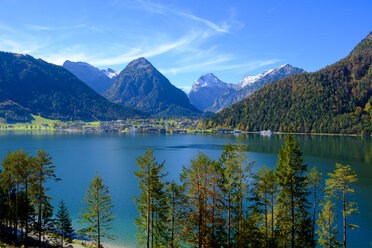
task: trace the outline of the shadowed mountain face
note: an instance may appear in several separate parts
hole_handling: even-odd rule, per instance
[[[114,80],[106,75],[109,73],[112,71],[102,71],[95,67],[87,63],[83,62],[73,62],[68,60],[64,62],[63,67],[65,68],[97,92],[101,94],[105,91],[113,84]]]
[[[170,83],[168,79],[163,75],[148,61],[144,58],[139,58],[129,63],[126,67],[116,78],[114,83],[103,95],[113,102],[144,111],[153,114],[157,114],[168,115],[168,109],[170,111],[169,115],[174,115],[171,113],[176,113],[181,116],[185,114],[187,116],[194,115],[198,115],[202,112],[191,104],[185,93]]]
[[[360,42],[348,56],[332,65],[313,73],[305,73],[291,76],[281,80],[270,83],[260,89],[244,100],[212,116],[209,121],[213,125],[232,126],[251,131],[265,130],[270,129],[274,131],[279,131],[329,133],[340,133],[371,134],[372,128],[372,31],[364,40]]]
[[[63,67],[48,63],[40,59],[36,59],[28,55],[0,52],[0,106],[0,117],[10,121],[26,120],[30,118],[27,114],[31,114],[40,115],[45,118],[65,120],[102,120],[123,119],[136,116],[144,116],[141,112],[112,103],[97,93]]]
[[[230,83],[226,83],[222,81],[213,74],[209,72],[208,74],[202,75],[199,79],[195,81],[189,94],[188,95],[191,103],[200,109],[204,111],[209,111],[214,104],[217,99],[225,95],[230,95],[236,92],[237,87],[238,86]]]
[[[203,111],[208,111],[217,112],[247,97],[260,88],[269,83],[277,80],[282,79],[294,74],[304,73],[305,70],[286,64],[277,68],[266,71],[254,76],[247,75],[237,84],[227,83],[223,82],[211,73],[202,76],[196,81],[195,81],[189,94],[190,102]]]

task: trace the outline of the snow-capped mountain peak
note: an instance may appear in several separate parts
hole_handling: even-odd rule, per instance
[[[212,73],[202,75],[198,80],[196,80],[192,86],[191,93],[192,91],[196,91],[199,89],[203,87],[221,88],[226,87],[233,87],[233,85],[222,81],[218,78]]]
[[[110,68],[106,68],[108,69],[101,70],[107,77],[112,78],[116,77],[120,72],[121,71],[114,71],[114,70]]]
[[[253,84],[255,83],[267,75],[273,72],[274,72],[275,69],[271,69],[266,71],[265,71],[257,75],[253,76],[252,76],[248,74],[238,83],[238,88],[240,89]]]

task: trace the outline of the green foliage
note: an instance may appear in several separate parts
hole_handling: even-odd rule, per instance
[[[102,247],[101,246],[101,238],[106,238],[113,239],[114,237],[108,232],[111,228],[112,222],[116,218],[113,213],[113,206],[111,203],[111,197],[109,193],[109,188],[103,184],[103,179],[96,173],[95,177],[90,183],[82,203],[85,205],[81,209],[80,215],[82,220],[80,222],[87,227],[80,230],[81,233],[94,240],[98,248]]]
[[[42,231],[54,231],[53,209],[50,203],[51,197],[46,195],[46,184],[50,178],[56,178],[54,172],[54,167],[48,154],[42,148],[35,157],[30,156],[25,150],[18,150],[13,153],[9,152],[2,162],[3,170],[0,175],[0,182],[2,190],[6,200],[3,202],[6,212],[3,216],[7,222],[9,229],[7,234],[9,238],[13,234],[13,241],[19,240],[17,234],[19,223],[25,228],[25,236],[22,242],[27,246],[29,241],[28,236],[30,225],[33,225],[34,230],[37,231],[40,246]],[[34,216],[37,216],[37,221],[35,221]]]
[[[279,152],[279,158],[276,169],[278,187],[278,227],[280,231],[280,238],[281,246],[286,247],[289,242],[292,247],[310,247],[312,243],[308,228],[311,227],[308,210],[308,203],[307,199],[308,193],[305,173],[307,169],[307,166],[303,164],[303,160],[302,153],[292,134],[288,134],[285,144]]]
[[[137,164],[140,169],[139,171],[135,172],[135,176],[139,179],[139,184],[140,194],[139,198],[135,198],[135,200],[139,214],[139,218],[135,218],[135,222],[137,227],[137,238],[140,245],[146,245],[146,247],[158,247],[165,244],[167,239],[166,229],[166,224],[167,218],[166,214],[168,210],[166,199],[166,194],[165,189],[166,183],[162,182],[162,179],[167,175],[162,172],[164,169],[164,162],[159,164],[153,156],[153,152],[151,148],[148,148],[143,157],[137,157]]]
[[[334,173],[329,173],[328,175],[330,178],[326,180],[326,188],[325,190],[327,194],[327,198],[332,198],[336,200],[342,206],[343,224],[343,246],[346,248],[347,241],[346,236],[347,228],[355,229],[359,226],[352,224],[347,224],[347,217],[358,212],[358,210],[356,206],[356,202],[351,201],[347,198],[349,194],[352,194],[356,191],[350,185],[358,180],[355,172],[351,168],[349,164],[344,166],[340,164],[336,164],[336,168]]]
[[[187,201],[184,195],[184,190],[182,186],[178,185],[173,181],[167,185],[166,192],[166,196],[168,200],[168,215],[167,219],[168,227],[166,232],[167,234],[167,238],[166,247],[174,248],[177,247],[182,247],[183,243],[184,243],[181,238],[183,226],[182,225],[184,222],[185,217],[182,208],[187,202]]]
[[[220,178],[218,181],[220,189],[223,195],[222,200],[226,210],[225,214],[226,218],[227,242],[227,247],[231,247],[233,236],[236,243],[242,243],[242,226],[243,204],[247,192],[248,184],[247,180],[249,179],[251,167],[254,163],[246,164],[246,155],[243,146],[233,146],[232,144],[228,143],[225,147],[218,161],[218,171],[220,174]]]
[[[58,181],[60,179],[56,177],[55,172],[55,167],[52,162],[52,158],[48,155],[50,154],[46,152],[42,149],[37,152],[37,156],[33,160],[33,169],[34,171],[32,177],[34,182],[31,186],[32,198],[32,202],[36,209],[38,218],[37,225],[36,229],[38,233],[39,245],[41,244],[41,237],[44,224],[48,224],[43,217],[43,215],[48,218],[52,216],[52,212],[51,208],[50,201],[52,197],[46,195],[46,189],[45,184],[51,179]],[[49,225],[44,225],[45,226]]]
[[[189,203],[184,206],[185,213],[188,213],[188,217],[185,221],[184,226],[183,238],[187,240],[190,245],[200,247],[204,247],[211,241],[207,240],[214,235],[209,233],[212,229],[208,228],[213,220],[208,217],[215,217],[210,214],[211,212],[209,207],[212,199],[209,189],[210,182],[209,177],[214,174],[211,172],[214,170],[213,163],[210,158],[199,151],[197,158],[191,161],[191,166],[188,168],[184,167],[181,176],[181,180],[185,189],[185,193]]]
[[[312,229],[311,231],[312,235],[312,239],[315,240],[315,225],[316,215],[317,205],[318,201],[317,196],[319,189],[322,183],[321,181],[322,177],[323,174],[319,172],[318,171],[316,167],[313,167],[310,172],[307,176],[307,182],[309,189],[313,191],[312,193],[313,197],[313,210],[312,221],[313,219],[312,225]]]
[[[274,247],[275,241],[275,223],[275,214],[274,210],[275,204],[275,198],[277,191],[277,187],[275,171],[265,166],[260,168],[257,173],[253,177],[253,188],[252,190],[254,203],[252,207],[254,210],[257,216],[259,216],[261,221],[263,219],[264,224],[260,231],[261,235],[263,236],[265,247]]]
[[[287,78],[268,84],[244,100],[221,111],[204,122],[210,126],[237,127],[244,126],[247,131],[271,130],[281,132],[324,133],[359,134],[370,135],[372,131],[372,116],[370,111],[364,110],[371,97],[372,89],[372,48],[371,34],[360,43],[349,56],[330,66],[316,72],[293,75]]]
[[[318,244],[326,248],[334,248],[339,247],[340,244],[336,239],[338,233],[337,229],[337,225],[335,223],[337,216],[335,210],[335,204],[333,203],[329,200],[327,200],[323,206],[323,208],[319,215],[317,222],[318,226],[318,230],[315,232],[319,235]]]
[[[72,221],[69,212],[65,203],[62,199],[59,205],[58,210],[58,211],[56,215],[56,223],[57,233],[60,235],[61,239],[61,245],[63,248],[64,240],[67,240],[69,244],[70,243],[74,237],[74,231],[72,225]]]

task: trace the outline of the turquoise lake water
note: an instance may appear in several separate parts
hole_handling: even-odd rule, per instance
[[[63,179],[59,182],[51,183],[49,193],[54,198],[53,202],[54,206],[62,199],[66,202],[74,222],[74,228],[79,229],[77,221],[82,199],[90,181],[97,171],[104,179],[104,183],[109,186],[117,218],[114,223],[112,231],[118,238],[114,241],[107,241],[119,247],[136,247],[134,219],[137,215],[136,208],[132,198],[138,194],[137,181],[133,173],[137,170],[136,158],[144,153],[149,146],[153,148],[155,157],[160,161],[166,160],[165,167],[169,178],[177,181],[183,165],[188,166],[190,159],[195,158],[199,150],[216,159],[227,142],[248,144],[248,161],[257,161],[253,171],[265,164],[269,167],[274,167],[277,161],[279,149],[284,142],[285,135],[274,135],[270,137],[265,137],[255,134],[250,134],[237,136],[231,135],[168,135],[146,134],[127,135],[123,134],[82,134],[23,132],[0,132],[0,159],[4,158],[8,150],[12,151],[23,148],[34,155],[38,149],[43,148],[52,156],[57,176]],[[372,139],[359,137],[297,135],[296,139],[300,143],[304,156],[305,162],[310,168],[315,165],[325,174],[335,169],[335,163],[350,164],[359,176],[359,181],[355,184],[356,192],[353,197],[358,203],[360,214],[351,218],[351,222],[360,226],[357,230],[348,232],[349,247],[361,248],[371,247],[372,237]]]

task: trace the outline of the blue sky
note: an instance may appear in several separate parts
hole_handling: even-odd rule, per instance
[[[61,64],[67,59],[74,61],[84,61],[100,68],[110,67],[116,70],[121,70],[133,59],[144,56],[178,87],[188,90],[196,79],[203,74],[212,72],[223,81],[237,83],[247,74],[257,74],[263,71],[286,63],[303,68],[308,71],[315,71],[346,56],[356,44],[372,30],[372,0],[306,0],[296,1],[236,0],[232,1],[152,0],[66,0],[62,1],[40,0],[0,0],[0,50],[28,54],[56,64]]]

